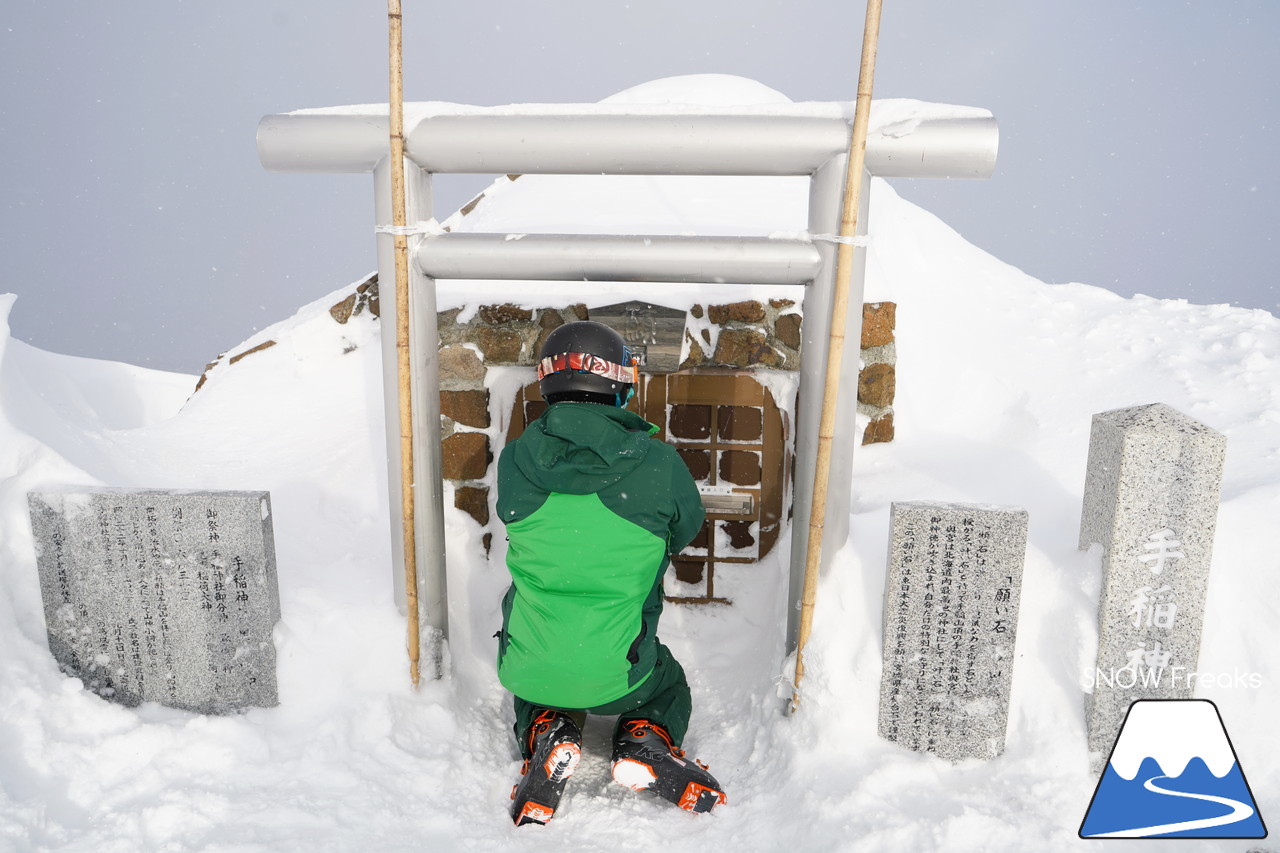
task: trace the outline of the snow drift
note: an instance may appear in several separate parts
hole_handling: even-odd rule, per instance
[[[483,557],[478,526],[448,505],[454,677],[410,691],[390,578],[377,321],[365,313],[340,326],[326,312],[347,290],[328,295],[246,342],[278,341],[234,365],[220,365],[194,397],[195,378],[43,352],[0,335],[0,850],[893,850],[1084,849],[1075,834],[1097,781],[1086,754],[1083,693],[1096,642],[1099,560],[1075,549],[1091,414],[1160,400],[1228,435],[1227,463],[1199,670],[1259,673],[1257,688],[1205,687],[1223,715],[1263,816],[1279,811],[1280,761],[1271,731],[1278,700],[1274,626],[1280,622],[1280,553],[1270,532],[1280,511],[1280,321],[1265,312],[1116,295],[1096,287],[1043,284],[970,245],[944,224],[876,180],[872,197],[868,298],[898,302],[897,440],[861,449],[855,461],[852,537],[822,581],[801,713],[781,715],[782,623],[773,586],[762,582],[731,608],[667,609],[662,634],[690,672],[696,706],[687,745],[725,783],[730,803],[709,817],[693,817],[608,781],[607,722],[588,724],[585,758],[552,825],[515,830],[504,811],[517,768],[507,700],[494,677],[492,634],[506,571]],[[59,672],[47,649],[25,493],[51,484],[264,489],[272,492],[283,616],[277,630],[281,706],[213,719],[152,705],[129,710],[102,701]],[[955,764],[900,749],[877,738],[881,609],[890,501],[961,501],[1024,506],[1032,517],[1006,753],[996,760]],[[776,211],[803,213],[794,182],[775,180],[545,178],[498,182],[465,226],[488,230],[528,211],[550,231],[662,215],[674,230],[745,226],[755,233],[800,229]],[[442,287],[441,308],[507,300],[543,304],[555,295],[471,284]],[[729,301],[739,292],[708,286],[647,288],[646,297],[672,305]],[[575,301],[607,305],[635,287],[564,285]],[[1192,849],[1222,849],[1221,842],[1191,841]],[[14,304],[0,297],[0,321]]]

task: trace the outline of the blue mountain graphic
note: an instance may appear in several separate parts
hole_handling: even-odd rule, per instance
[[[1181,822],[1222,818],[1232,813],[1232,806],[1147,789],[1146,782],[1166,792],[1217,796],[1236,801],[1252,808],[1252,814],[1233,822],[1213,826],[1147,835],[1153,837],[1262,838],[1267,834],[1237,762],[1223,778],[1215,777],[1201,758],[1193,758],[1178,777],[1166,777],[1154,758],[1146,757],[1133,780],[1125,780],[1108,764],[1080,831],[1082,837],[1112,834],[1146,828],[1156,828]]]

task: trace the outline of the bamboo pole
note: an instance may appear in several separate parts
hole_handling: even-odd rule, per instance
[[[848,308],[848,293],[854,250],[851,240],[856,231],[865,155],[882,0],[868,0],[856,103],[849,150],[848,165],[837,255],[835,291],[832,313],[815,477],[811,506],[806,569],[802,594],[791,711],[799,709],[800,685],[804,675],[803,652],[811,632],[820,562],[832,444],[835,429],[836,407],[845,339],[844,333]]]
[[[408,242],[404,231],[406,224],[406,199],[404,153],[402,37],[401,0],[388,0],[390,88],[390,141],[395,264],[397,377],[400,420],[400,439],[403,539],[407,612],[407,646],[412,686],[417,689],[420,679],[420,641],[418,589],[416,560],[413,433],[410,372]]]

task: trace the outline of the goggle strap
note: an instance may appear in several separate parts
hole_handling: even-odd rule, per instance
[[[581,371],[601,376],[613,381],[624,383],[636,383],[638,379],[638,359],[633,359],[632,365],[622,365],[589,353],[570,352],[544,357],[538,365],[538,375],[539,381],[547,376],[567,370]]]

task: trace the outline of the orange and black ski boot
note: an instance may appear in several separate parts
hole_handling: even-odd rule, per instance
[[[544,710],[536,717],[527,734],[530,757],[523,763],[521,780],[513,787],[511,814],[517,827],[529,823],[546,824],[555,813],[568,779],[577,768],[581,755],[581,733],[579,727],[569,715],[563,712]]]
[[[665,729],[646,720],[625,720],[620,722],[614,741],[611,767],[614,780],[623,785],[637,791],[649,790],[683,809],[693,812],[709,812],[717,805],[728,801],[720,785],[701,762],[686,760],[683,751],[676,747]]]

